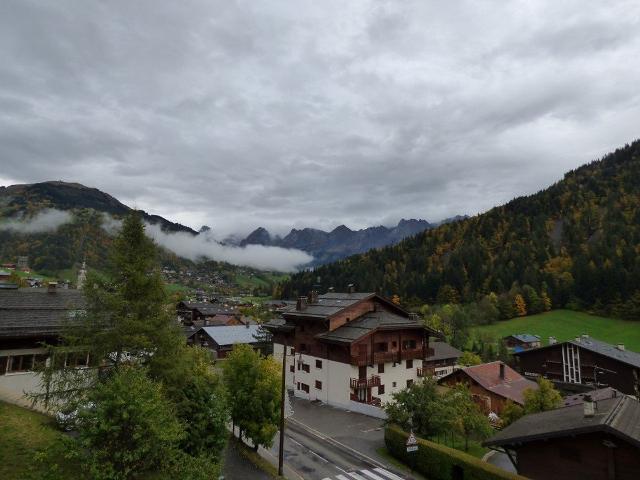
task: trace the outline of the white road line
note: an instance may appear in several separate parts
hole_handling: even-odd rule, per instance
[[[321,480],[333,480],[329,477],[326,477]]]
[[[388,471],[381,468],[374,468],[374,471],[392,480],[403,480],[402,478]]]
[[[349,472],[348,475],[349,475],[356,480],[368,480],[364,477],[355,472]]]
[[[385,480],[384,478],[380,477],[372,472],[371,472],[368,470],[361,470],[360,472],[371,478],[375,480]]]
[[[343,475],[337,475],[336,478],[338,480],[349,480],[348,478]]]

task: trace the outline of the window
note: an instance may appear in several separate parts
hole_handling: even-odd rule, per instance
[[[395,349],[397,348],[397,343],[396,341],[392,341],[392,348]]]
[[[378,366],[378,373],[380,374],[384,373],[384,363],[379,363]]]
[[[409,387],[413,384],[413,380],[412,379],[408,379],[406,382],[407,387]]]
[[[381,395],[385,393],[385,389],[384,385],[379,385],[378,388],[378,395]]]
[[[0,357],[0,375],[4,375],[6,373],[8,362],[8,357],[6,356],[2,356],[4,357]]]
[[[316,359],[315,364],[316,368],[321,369],[322,369],[322,361]]]
[[[290,372],[293,373],[295,372],[295,368],[294,365],[290,365]]]
[[[406,368],[409,369],[413,368],[413,361],[412,359],[408,359],[407,361],[406,359]]]
[[[304,364],[303,362],[302,366],[302,370],[307,373],[311,372],[310,371],[310,366],[308,364]]]
[[[301,386],[300,382],[297,382],[297,390],[300,390],[300,386]]]
[[[302,364],[301,360],[300,362],[299,360],[297,364],[297,369],[300,370],[301,370]]]
[[[28,355],[17,355],[6,357],[8,364],[7,368],[7,372],[10,373],[29,371],[33,369],[34,359],[33,353]]]
[[[392,387],[395,388],[397,387],[397,382],[392,382]]]
[[[388,343],[384,342],[380,342],[375,344],[375,348],[376,352],[387,352],[388,350]]]
[[[316,380],[315,383],[315,388],[319,390],[323,389],[322,388],[322,382]]]
[[[305,352],[307,351],[307,347],[305,343],[301,343],[300,346],[300,352]]]
[[[403,343],[403,350],[412,350],[416,348],[416,341],[415,339],[413,340],[404,340]]]
[[[309,393],[309,386],[307,384],[301,383],[300,386],[301,387],[300,389],[306,393]]]

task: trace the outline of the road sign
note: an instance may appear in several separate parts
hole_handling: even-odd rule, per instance
[[[417,440],[413,432],[411,432],[406,442],[407,452],[414,452],[418,450],[418,447]]]

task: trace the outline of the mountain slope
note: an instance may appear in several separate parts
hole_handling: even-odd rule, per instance
[[[263,226],[255,230],[239,243],[243,246],[252,244],[276,246],[302,250],[312,255],[314,259],[311,265],[316,266],[332,262],[359,253],[397,243],[403,239],[434,227],[434,225],[424,220],[402,219],[397,226],[390,228],[382,226],[372,227],[355,231],[341,225],[330,232],[311,228],[293,229],[284,237],[273,237]]]
[[[619,311],[621,306],[640,309],[640,140],[596,161],[567,173],[563,180],[536,194],[519,198],[475,217],[443,225],[407,239],[397,245],[359,255],[307,272],[297,273],[284,287],[284,295],[291,297],[304,293],[320,278],[323,287],[345,288],[348,283],[354,283],[362,290],[377,290],[387,295],[398,294],[403,300],[415,303],[426,302],[477,301],[490,292],[502,293],[528,285],[535,293],[548,295],[555,306],[572,305],[610,312]]]

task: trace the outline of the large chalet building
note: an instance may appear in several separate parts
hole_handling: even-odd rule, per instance
[[[640,395],[640,354],[626,349],[623,344],[613,345],[594,339],[586,334],[565,342],[555,343],[542,347],[513,353],[517,369],[525,376],[531,378],[543,376],[559,384],[563,384],[568,387],[573,385],[580,386],[600,387],[609,386],[629,395]]]
[[[374,293],[335,293],[331,291],[322,295],[313,292],[307,297],[300,297],[295,306],[286,309],[280,318],[264,326],[273,333],[274,356],[281,359],[286,344],[287,362],[286,382],[288,388],[294,390],[296,396],[312,400],[319,400],[330,405],[373,415],[383,415],[377,407],[391,399],[391,395],[418,380],[423,374],[423,361],[430,355],[429,338],[439,334],[424,326],[423,322],[386,298]]]

